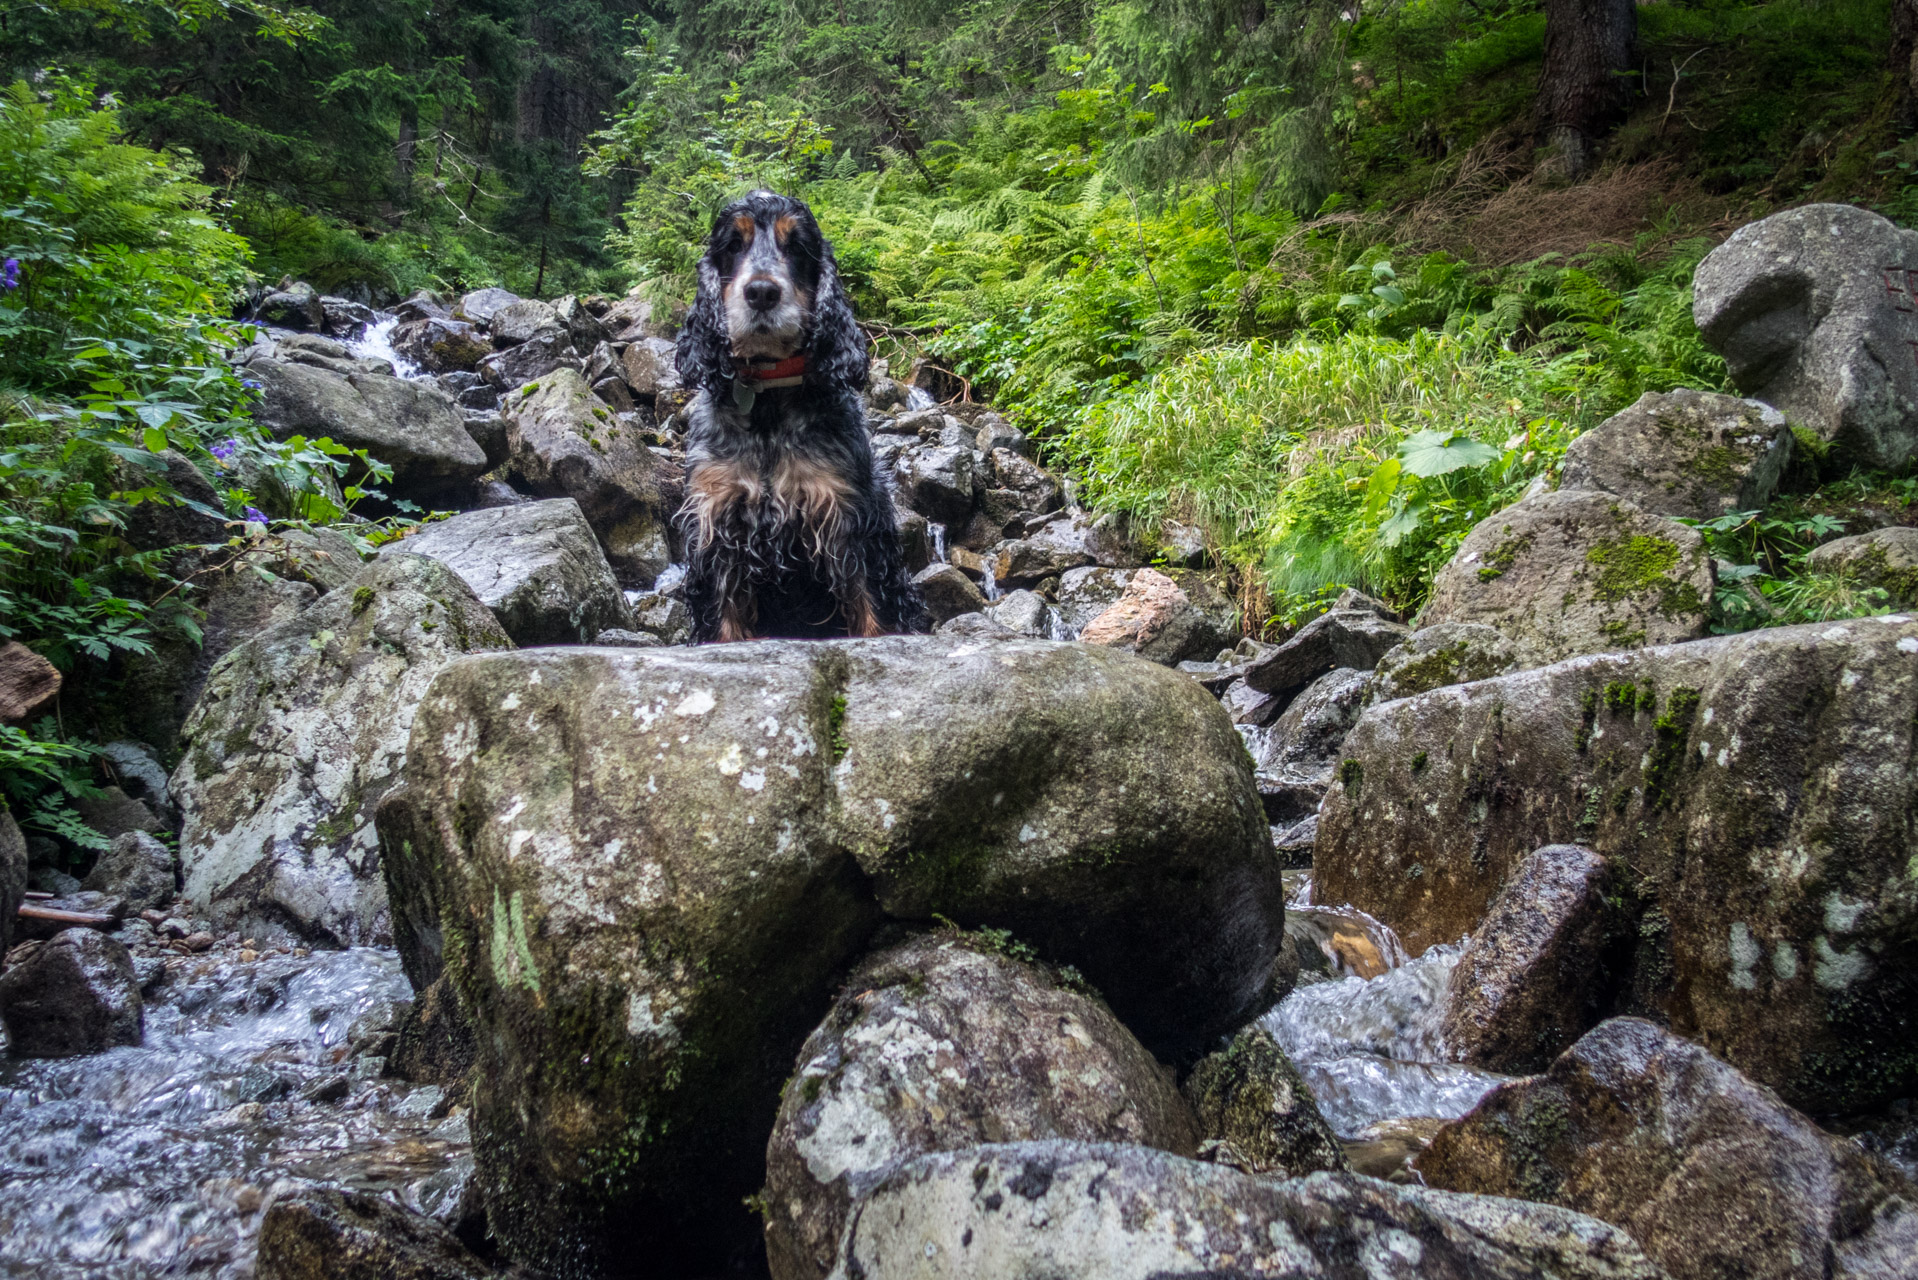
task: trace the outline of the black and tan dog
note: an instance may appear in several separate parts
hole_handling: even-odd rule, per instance
[[[859,397],[868,375],[867,343],[836,273],[834,257],[807,205],[798,200],[757,190],[720,212],[699,270],[697,299],[678,339],[676,361],[683,384],[698,393],[688,409],[687,497],[678,517],[688,550],[687,596],[697,641],[728,641],[760,636],[864,636],[926,629],[927,617],[905,566],[888,485],[876,472]]]

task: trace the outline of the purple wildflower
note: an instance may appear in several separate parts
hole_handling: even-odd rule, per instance
[[[245,517],[247,521],[264,524],[268,523],[268,517],[254,506],[249,505],[245,509]]]
[[[225,441],[210,446],[209,452],[223,464],[230,463],[238,453],[239,445],[237,438],[230,438]]]
[[[20,264],[18,258],[7,258],[0,265],[0,287],[9,290],[17,288],[19,281]]]
[[[241,382],[244,390],[257,391],[261,390],[263,385],[260,381],[253,379],[246,379]]]

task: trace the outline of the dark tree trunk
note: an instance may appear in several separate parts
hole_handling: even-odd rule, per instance
[[[1897,78],[1899,95],[1898,114],[1900,124],[1906,131],[1918,126],[1918,0],[1894,0],[1892,11],[1893,38],[1891,64]]]
[[[1634,85],[1628,76],[1636,35],[1635,0],[1545,0],[1546,26],[1544,57],[1535,112],[1537,142],[1558,150],[1563,173],[1577,178],[1589,166],[1595,144],[1618,123],[1629,107]]]

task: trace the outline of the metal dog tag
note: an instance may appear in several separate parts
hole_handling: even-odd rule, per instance
[[[757,394],[755,390],[742,380],[735,380],[733,388],[733,399],[736,406],[742,413],[750,413],[755,403]]]

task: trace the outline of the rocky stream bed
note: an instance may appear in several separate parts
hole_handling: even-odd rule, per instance
[[[83,884],[0,816],[0,1023],[0,1272],[47,1277],[917,1276],[1911,1277],[1918,1274],[1918,771],[1918,614],[1708,636],[1716,568],[1689,519],[1763,507],[1803,438],[1885,468],[1918,455],[1918,368],[1871,278],[1914,239],[1864,210],[1816,205],[1745,227],[1699,268],[1698,320],[1752,399],[1685,390],[1649,395],[1576,442],[1562,477],[1477,528],[1414,621],[1355,591],[1288,636],[1244,639],[1228,581],[1176,525],[1153,539],[1095,512],[989,407],[953,402],[936,369],[874,370],[867,417],[936,634],[689,648],[672,515],[682,479],[671,318],[634,299],[413,298],[385,315],[290,284],[260,302],[261,338],[240,354],[275,435],[329,435],[392,466],[392,495],[457,512],[371,554],[337,531],[281,525],[206,563],[206,647],[156,655],[130,682],[140,737],[110,747],[119,782],[88,816],[115,841]],[[1850,530],[1819,554],[1918,606],[1910,528]],[[191,508],[156,509],[141,536],[158,548],[218,541]]]

